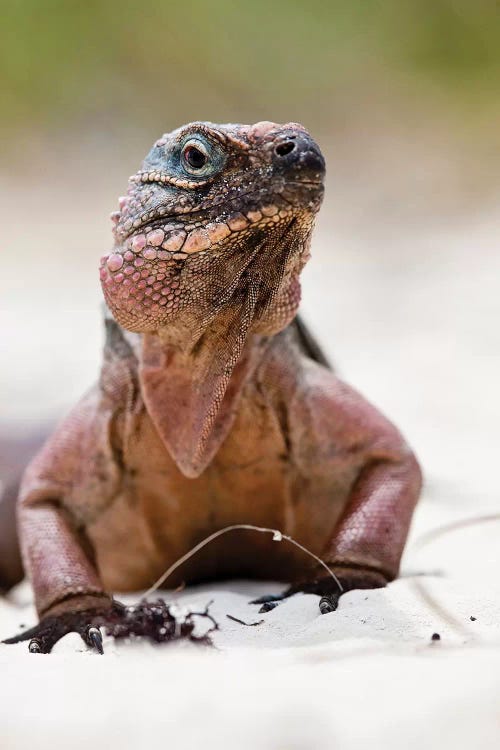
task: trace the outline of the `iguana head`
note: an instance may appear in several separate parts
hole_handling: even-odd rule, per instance
[[[300,298],[299,275],[308,258],[309,241],[314,218],[323,196],[324,160],[318,146],[301,125],[261,122],[252,126],[195,122],[162,136],[154,145],[139,171],[130,178],[127,196],[120,199],[120,211],[113,213],[115,245],[111,253],[102,259],[100,272],[105,298],[116,320],[126,329],[138,332],[154,331],[174,326],[199,331],[221,311],[249,294],[254,301],[248,330],[268,334],[282,329],[294,317]]]

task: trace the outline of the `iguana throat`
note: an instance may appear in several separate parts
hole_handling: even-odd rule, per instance
[[[264,243],[249,254],[249,264],[242,266],[239,280],[229,297],[214,304],[212,315],[201,317],[193,316],[190,328],[167,326],[154,333],[144,333],[139,376],[147,408],[169,452],[184,475],[192,477],[198,476],[208,465],[232,426],[241,392],[258,365],[270,341],[270,336],[285,327],[294,317],[300,298],[300,287],[294,262],[296,258],[296,248],[288,232],[284,232],[272,249]]]

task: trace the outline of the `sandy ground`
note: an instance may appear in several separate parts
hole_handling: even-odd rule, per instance
[[[404,559],[403,577],[384,590],[347,593],[336,613],[320,617],[315,596],[296,596],[263,617],[263,624],[247,628],[226,618],[228,613],[250,622],[262,619],[247,602],[256,595],[279,588],[278,584],[236,582],[189,590],[178,596],[185,603],[202,607],[213,598],[212,612],[221,624],[212,649],[183,645],[155,648],[147,644],[120,646],[108,641],[104,658],[84,651],[76,635],[65,638],[50,657],[28,655],[25,645],[0,648],[0,745],[2,750],[161,747],[284,750],[440,748],[498,748],[500,740],[500,522],[487,522],[454,530],[422,544],[429,530],[499,511],[497,462],[500,403],[497,392],[500,373],[499,320],[500,225],[493,198],[468,204],[467,212],[445,188],[447,181],[420,161],[413,170],[388,167],[376,183],[339,159],[327,195],[304,284],[304,312],[343,375],[400,425],[422,461],[427,481]],[[9,218],[2,231],[2,361],[0,391],[3,431],[21,435],[69,406],[95,377],[99,358],[100,330],[95,260],[110,243],[106,215],[133,164],[101,170],[99,183],[88,190],[92,164],[67,164],[65,184],[55,181],[50,169],[25,181],[0,175],[1,200]],[[35,620],[28,586],[0,602],[0,638]],[[441,641],[431,642],[432,633],[440,633]]]

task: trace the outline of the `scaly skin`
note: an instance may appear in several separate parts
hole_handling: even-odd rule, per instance
[[[300,300],[299,275],[309,257],[310,236],[323,193],[324,160],[318,147],[302,126],[262,122],[253,126],[194,123],[162,137],[154,146],[113,216],[115,247],[101,262],[101,280],[109,311],[105,355],[100,381],[58,428],[26,471],[19,499],[19,523],[25,567],[33,582],[44,651],[73,626],[89,643],[88,626],[117,622],[110,592],[137,590],[150,586],[167,567],[207,535],[229,524],[246,523],[281,529],[330,563],[345,589],[382,586],[396,575],[421,480],[417,462],[394,426],[328,369],[309,336],[294,320]],[[293,591],[312,591],[321,595],[321,612],[334,610],[339,596],[332,583],[296,548],[248,531],[220,537],[170,577],[168,585],[239,575],[289,580]]]

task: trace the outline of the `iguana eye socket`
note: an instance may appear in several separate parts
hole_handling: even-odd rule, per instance
[[[182,157],[186,170],[192,173],[196,173],[203,169],[207,164],[209,159],[209,155],[204,145],[201,141],[192,139],[185,144],[182,150]]]

